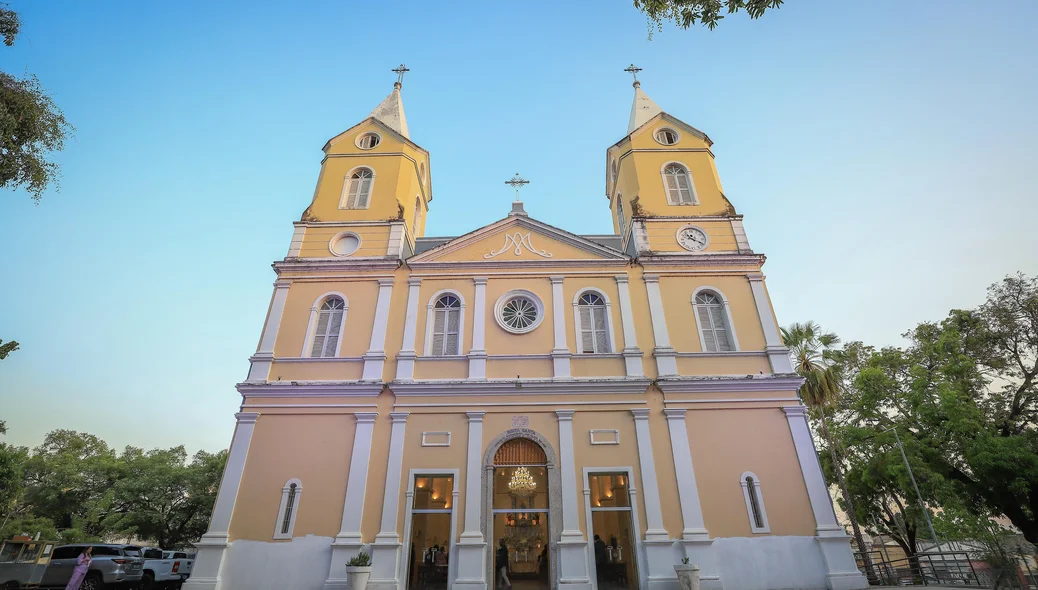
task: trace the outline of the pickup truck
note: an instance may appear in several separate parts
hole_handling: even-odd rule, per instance
[[[151,590],[157,588],[179,589],[185,580],[189,577],[193,564],[193,559],[189,557],[187,553],[178,551],[165,551],[160,548],[143,548],[144,570],[140,585],[140,590]]]

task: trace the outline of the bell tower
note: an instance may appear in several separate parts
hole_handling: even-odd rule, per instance
[[[606,195],[609,200],[615,228],[628,254],[639,255],[649,252],[676,253],[727,251],[749,251],[740,217],[724,194],[711,149],[713,143],[705,133],[664,111],[643,90],[636,74],[642,70],[632,65],[624,70],[634,75],[634,97],[626,136],[607,150],[606,173]]]
[[[324,156],[312,201],[297,224],[293,245],[299,257],[342,256],[363,257],[385,256],[405,258],[412,253],[415,239],[424,234],[424,227],[432,197],[429,153],[411,140],[401,97],[403,78],[408,69],[402,65],[392,71],[398,75],[392,91],[364,120],[329,140],[323,147]],[[300,236],[301,228],[307,237]]]

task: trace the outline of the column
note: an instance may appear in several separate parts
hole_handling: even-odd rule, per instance
[[[789,355],[789,350],[783,343],[764,283],[764,274],[754,273],[747,275],[765,337],[767,355],[774,373],[793,373],[794,371]]]
[[[648,585],[650,589],[673,587],[676,576],[673,567],[675,561],[673,543],[663,524],[663,518],[648,419],[650,410],[645,408],[631,409],[635,423],[638,452],[646,517],[646,530],[644,543]]]
[[[551,276],[554,337],[554,347],[551,353],[554,367],[554,379],[571,379],[570,364],[571,353],[566,342],[565,315],[565,305],[563,299],[563,276]]]
[[[558,469],[561,475],[562,509],[563,528],[558,546],[560,587],[591,590],[591,584],[586,540],[579,526],[577,499],[577,475],[575,463],[572,418],[575,410],[556,410],[558,421],[560,439]]]
[[[274,347],[290,285],[289,281],[279,280],[274,282],[274,291],[259,345],[257,351],[250,359],[250,368],[247,381],[267,381],[274,356]]]
[[[857,568],[848,536],[837,521],[818,458],[807,420],[807,407],[802,405],[782,407],[789,425],[798,459],[816,523],[816,538],[827,569],[827,587],[833,590],[857,588],[866,588],[868,584],[867,579]]]
[[[681,544],[691,564],[698,564],[701,569],[700,579],[702,588],[714,588],[719,590],[722,586],[711,537],[705,527],[698,489],[694,471],[685,417],[687,409],[664,409],[669,429],[683,523],[682,538]]]
[[[486,544],[481,529],[481,513],[482,431],[484,412],[467,412],[468,428],[467,459],[465,477],[465,503],[464,530],[457,545],[457,577],[454,587],[463,587],[472,590],[486,590],[487,586],[484,569]],[[479,306],[479,298],[477,294],[476,308]]]
[[[419,291],[422,280],[421,278],[408,278],[408,294],[402,348],[397,357],[397,364],[396,381],[413,381],[416,355],[415,346]]]
[[[184,586],[190,590],[214,590],[220,586],[219,575],[225,548],[228,544],[229,528],[247,457],[258,414],[241,412],[235,415],[237,423],[230,447],[226,464],[208,530],[196,545],[198,550],[192,575]]]
[[[359,552],[362,546],[361,527],[374,425],[378,413],[355,413],[356,427],[348,477],[340,530],[332,544],[332,556],[328,577],[324,585],[324,590],[346,590],[345,563]]]
[[[382,278],[378,279],[379,289],[375,312],[374,322],[368,350],[362,357],[364,361],[362,379],[378,381],[382,380],[382,374],[386,356],[384,348],[394,278]]]
[[[657,363],[658,375],[662,377],[677,375],[676,354],[669,341],[669,336],[659,284],[659,275],[644,275],[643,279],[646,286],[655,342],[654,355]]]
[[[473,310],[473,328],[472,345],[468,354],[469,364],[469,379],[478,380],[486,380],[486,372],[487,354],[485,348],[486,292],[487,277],[474,277],[475,292]]]
[[[380,531],[375,538],[375,542],[371,545],[372,571],[368,586],[375,590],[397,590],[401,585],[396,577],[399,569],[401,544],[397,528],[397,522],[401,499],[402,462],[404,447],[404,440],[407,412],[394,412],[390,414],[392,425]]]
[[[624,275],[616,275],[615,277],[619,293],[621,319],[624,341],[624,347],[622,351],[625,361],[627,377],[640,377],[644,376],[642,361],[642,353],[637,343],[633,314],[630,296],[628,277]]]

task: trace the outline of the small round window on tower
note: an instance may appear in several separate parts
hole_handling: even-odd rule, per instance
[[[337,256],[348,256],[354,253],[359,249],[361,241],[359,236],[351,232],[344,232],[334,237],[330,243],[330,251]]]
[[[358,138],[357,145],[362,149],[371,149],[379,145],[380,141],[379,135],[375,133],[365,133]]]
[[[679,139],[678,133],[672,129],[668,128],[661,128],[655,132],[655,139],[660,143],[664,145],[673,145],[677,143]]]

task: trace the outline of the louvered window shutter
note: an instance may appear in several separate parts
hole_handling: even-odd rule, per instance
[[[709,309],[709,305],[698,305],[697,310],[700,330],[703,336],[705,352],[717,352],[717,346],[711,322]]]
[[[347,208],[353,209],[357,207],[357,192],[359,187],[360,179],[355,177],[346,180],[349,183],[348,187]]]
[[[356,208],[367,208],[370,194],[372,180],[370,176],[366,176],[359,181],[360,186],[358,190],[357,203]]]
[[[602,353],[606,353],[610,352],[608,333],[606,327],[606,319],[605,315],[606,309],[600,306],[593,309],[593,313],[595,333],[596,348],[595,352]]]
[[[693,202],[689,185],[689,178],[686,172],[682,171],[678,173],[676,178],[678,189],[679,202],[682,204],[690,204]]]
[[[433,337],[432,335],[431,354],[434,356],[442,356],[444,353],[444,344],[446,339],[445,330],[447,309],[435,309],[434,312]]]
[[[711,319],[713,324],[718,351],[729,351],[733,350],[729,336],[727,333],[724,310],[722,305],[709,305]]]
[[[329,311],[330,317],[328,324],[327,334],[325,340],[325,348],[324,357],[334,357],[338,346],[338,342],[343,316],[343,309],[334,309]]]
[[[592,308],[588,306],[579,306],[580,323],[581,331],[581,343],[583,353],[591,353],[595,352],[594,347],[595,340],[594,335],[594,328],[592,318]]]
[[[459,354],[459,333],[460,309],[451,309],[447,311],[447,320],[446,341],[444,354],[449,355],[455,355]]]
[[[676,176],[672,170],[668,170],[666,175],[667,183],[667,190],[669,198],[676,203],[680,203],[680,192]]]
[[[324,356],[323,352],[325,347],[325,337],[330,316],[328,310],[323,310],[318,313],[318,320],[314,335],[314,339],[310,357],[320,357]]]

